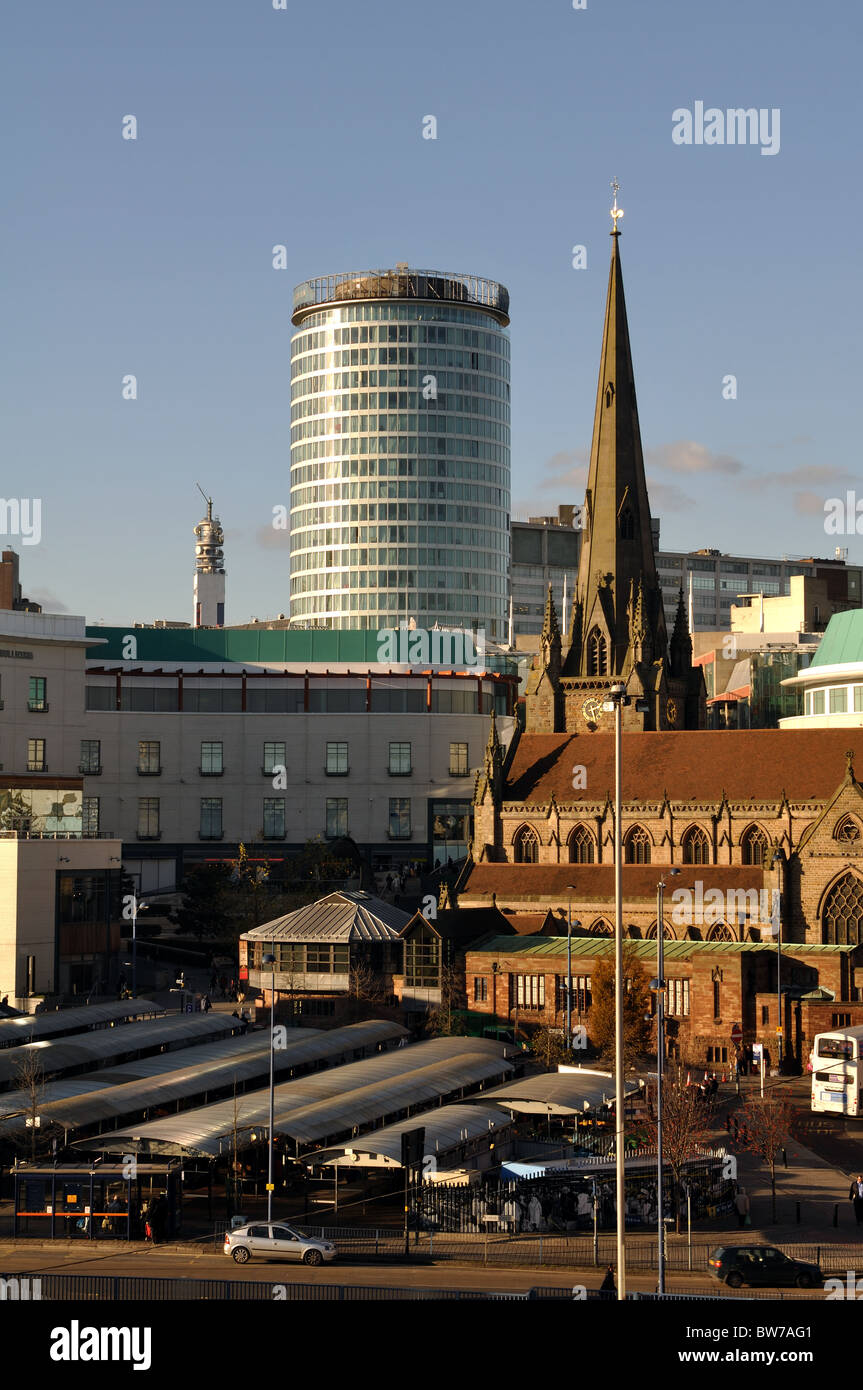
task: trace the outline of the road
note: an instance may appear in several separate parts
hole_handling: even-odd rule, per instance
[[[398,1263],[339,1263],[315,1269],[283,1262],[253,1261],[242,1267],[220,1254],[192,1255],[154,1250],[136,1251],[129,1254],[40,1250],[0,1245],[0,1269],[3,1275],[56,1273],[121,1275],[156,1278],[219,1279],[304,1283],[320,1283],[398,1288],[403,1287],[525,1292],[532,1287],[570,1288],[577,1283],[596,1290],[604,1272],[593,1267],[580,1271],[531,1268],[522,1270],[504,1269],[474,1265],[459,1266],[449,1262],[440,1265],[404,1266]],[[707,1276],[693,1273],[668,1275],[667,1292],[712,1294],[719,1292],[716,1283]],[[629,1291],[650,1292],[656,1290],[656,1272],[632,1272],[627,1281]],[[813,1298],[813,1294],[795,1290],[782,1290],[784,1299]],[[774,1293],[763,1289],[762,1296]]]

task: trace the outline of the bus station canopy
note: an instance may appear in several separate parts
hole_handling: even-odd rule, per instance
[[[245,1026],[240,1020],[224,1014],[200,1013],[196,1014],[175,1014],[148,1021],[125,1024],[121,1027],[104,1028],[54,1040],[45,1039],[0,1051],[0,1091],[12,1087],[21,1074],[21,1065],[28,1057],[37,1056],[44,1076],[50,1076],[89,1066],[98,1066],[101,1061],[115,1057],[136,1056],[145,1051],[161,1048],[186,1046],[194,1042],[243,1031]]]
[[[130,999],[29,1015],[24,1014],[13,1018],[0,1018],[0,1049],[46,1038],[69,1035],[95,1028],[104,1028],[138,1018],[153,1017],[168,1012],[164,1007],[145,999]]]
[[[283,1083],[274,1088],[274,1131],[293,1140],[298,1147],[399,1118],[402,1112],[505,1077],[513,1069],[504,1056],[504,1045],[489,1039],[443,1037],[398,1048],[358,1061]],[[80,1148],[103,1151],[215,1157],[232,1147],[235,1124],[247,1146],[249,1134],[268,1124],[269,1092],[268,1088],[240,1097],[236,1117],[233,1098],[115,1132],[78,1141]]]
[[[565,1116],[578,1114],[614,1103],[615,1097],[615,1078],[607,1073],[578,1070],[579,1071],[544,1073],[507,1083],[472,1099],[487,1101],[519,1113]],[[625,1096],[637,1093],[640,1088],[637,1082],[627,1080],[624,1085]]]
[[[268,1030],[229,1038],[201,1047],[193,1047],[143,1060],[151,1066],[137,1079],[126,1078],[113,1085],[101,1086],[95,1091],[40,1101],[39,1110],[42,1127],[55,1122],[68,1132],[98,1124],[118,1124],[153,1107],[160,1108],[214,1092],[245,1082],[267,1083],[270,1043]],[[406,1032],[399,1024],[375,1020],[328,1031],[300,1028],[286,1030],[286,1046],[273,1049],[274,1073],[351,1057],[359,1050],[395,1040]],[[24,1115],[0,1121],[0,1138],[24,1127]],[[65,1084],[75,1086],[74,1077]]]
[[[435,1159],[458,1148],[461,1144],[488,1136],[495,1130],[511,1125],[511,1115],[505,1110],[491,1106],[479,1107],[469,1104],[452,1104],[437,1108],[373,1131],[360,1138],[349,1140],[314,1154],[314,1165],[349,1167],[401,1167],[401,1145],[402,1135],[420,1126],[424,1128],[424,1154]]]

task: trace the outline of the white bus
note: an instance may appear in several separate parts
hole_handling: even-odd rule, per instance
[[[859,1026],[816,1034],[811,1060],[812,1066],[812,1087],[811,1108],[812,1112],[856,1116],[863,1116],[863,1027]]]

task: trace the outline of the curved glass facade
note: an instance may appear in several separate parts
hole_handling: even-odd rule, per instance
[[[510,357],[506,290],[492,282],[398,267],[396,272],[374,272],[307,282],[296,290],[291,365],[291,622],[337,628],[387,628],[413,617],[420,629],[434,625],[482,627],[491,641],[505,639],[510,526]]]

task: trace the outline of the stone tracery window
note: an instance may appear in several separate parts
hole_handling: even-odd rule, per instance
[[[692,826],[684,834],[682,842],[683,854],[683,860],[684,864],[702,865],[710,863],[710,843],[708,837],[700,827]]]
[[[851,843],[859,841],[861,837],[860,825],[853,816],[847,815],[838,823],[834,831],[834,838],[838,841],[846,843]]]
[[[513,843],[513,857],[515,863],[536,864],[539,860],[539,838],[535,830],[529,826],[521,826],[514,836]]]
[[[594,862],[594,842],[593,837],[587,828],[580,823],[571,832],[568,841],[570,863],[585,863],[589,864]]]
[[[640,826],[634,826],[626,836],[625,849],[625,862],[639,864],[649,864],[651,860],[651,844],[649,834]]]
[[[833,887],[826,898],[822,912],[822,939],[825,944],[856,945],[863,941],[863,883],[855,874],[845,874]]]
[[[766,866],[769,846],[767,836],[759,825],[752,825],[745,831],[741,841],[742,851],[742,860],[744,864],[756,866]]]
[[[594,626],[589,633],[587,641],[587,675],[592,676],[603,676],[608,674],[607,642],[599,627]]]

